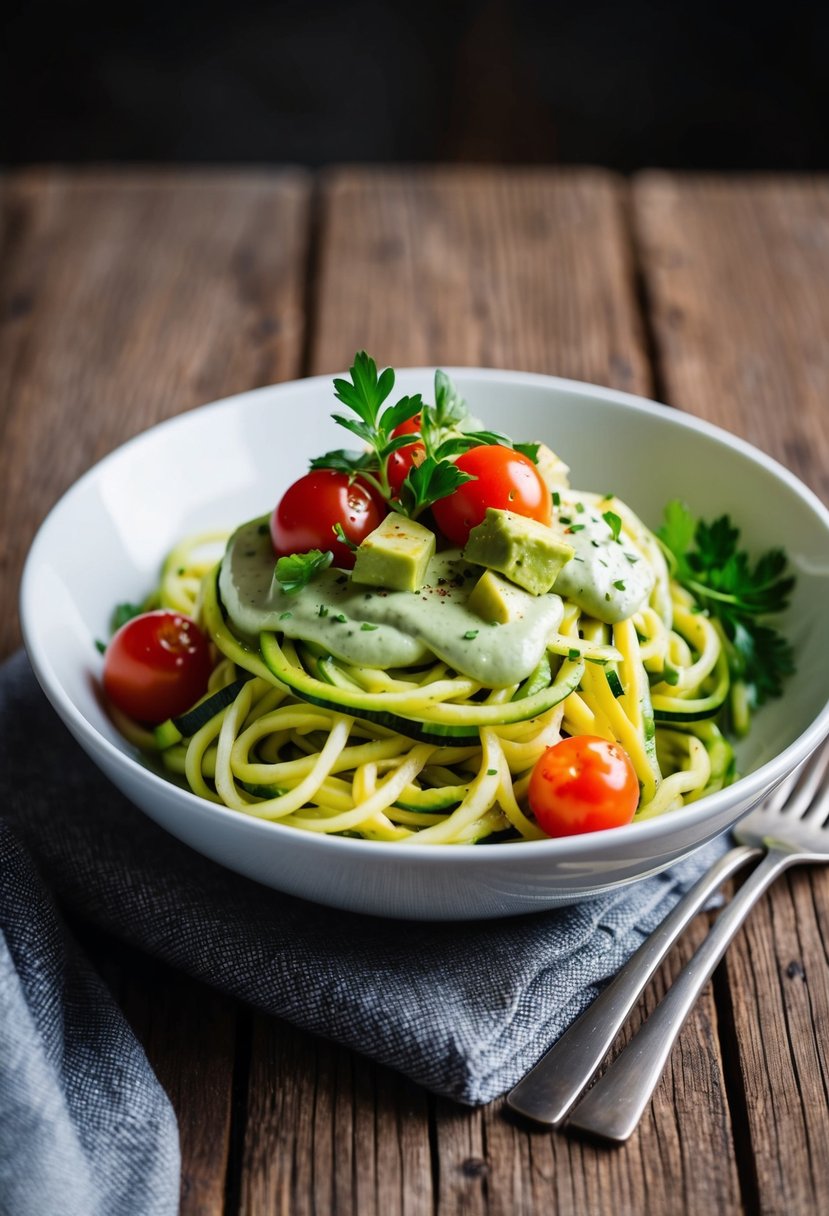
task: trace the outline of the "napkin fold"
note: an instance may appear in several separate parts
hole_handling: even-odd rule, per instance
[[[0,1211],[17,1178],[33,1178],[51,1158],[54,1180],[77,1178],[94,1188],[96,1175],[111,1180],[116,1196],[140,1175],[143,1188],[160,1193],[177,1166],[172,1112],[137,1042],[61,924],[52,900],[160,959],[257,1007],[389,1064],[432,1090],[468,1104],[486,1103],[517,1081],[583,1009],[723,847],[717,841],[672,870],[573,907],[500,921],[440,924],[388,921],[332,910],[272,891],[220,867],[169,836],[121,796],[72,740],[41,692],[24,655],[18,653],[0,671],[0,748],[2,757],[0,959]],[[11,1204],[14,1212],[61,1210],[44,1201],[39,1207]],[[164,1212],[168,1208],[156,1201],[122,1210]],[[121,1212],[113,1198],[101,1210]]]

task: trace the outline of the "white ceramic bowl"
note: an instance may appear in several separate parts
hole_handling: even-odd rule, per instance
[[[53,509],[35,539],[25,569],[21,597],[24,638],[37,675],[51,702],[81,745],[116,785],[152,818],[197,851],[266,885],[332,906],[385,916],[430,919],[488,918],[546,909],[660,871],[724,830],[809,753],[829,730],[829,619],[829,512],[794,476],[746,443],[699,421],[624,393],[544,376],[488,370],[455,369],[452,373],[476,416],[520,439],[546,441],[571,464],[573,485],[619,494],[653,527],[659,524],[665,502],[679,496],[706,519],[729,511],[751,551],[784,545],[799,581],[783,626],[795,645],[799,670],[782,699],[763,707],[737,754],[743,776],[736,784],[679,811],[643,823],[583,836],[532,843],[444,847],[392,844],[317,835],[254,819],[201,800],[153,772],[113,728],[96,694],[101,662],[93,641],[105,635],[115,602],[140,599],[154,582],[164,552],[186,533],[228,527],[270,510],[282,490],[306,470],[308,458],[343,444],[343,432],[329,418],[335,404],[329,376],[249,392],[179,416],[134,439],[90,470]],[[415,369],[397,374],[400,392],[431,391],[432,371]]]

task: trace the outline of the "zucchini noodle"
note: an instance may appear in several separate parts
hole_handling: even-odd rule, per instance
[[[212,533],[181,541],[165,560],[158,585],[146,605],[183,611],[197,619],[213,643],[216,659],[206,696],[183,716],[150,731],[113,709],[115,724],[136,747],[154,752],[165,773],[203,798],[242,814],[311,832],[344,834],[388,842],[444,844],[545,839],[527,806],[527,790],[532,769],[545,750],[565,735],[591,734],[620,744],[631,758],[641,789],[637,821],[666,813],[723,786],[734,778],[733,752],[713,720],[729,694],[728,668],[719,632],[687,591],[671,580],[660,545],[629,508],[614,498],[568,492],[568,499],[601,509],[609,504],[620,520],[624,538],[650,567],[654,585],[647,604],[630,618],[609,626],[587,616],[572,600],[565,600],[560,630],[549,637],[545,657],[533,673],[519,684],[493,689],[458,673],[437,657],[420,668],[383,670],[345,662],[309,643],[267,631],[256,640],[236,635],[218,596],[215,550],[227,537]]]

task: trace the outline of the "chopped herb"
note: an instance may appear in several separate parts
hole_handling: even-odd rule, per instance
[[[342,613],[334,615],[333,620],[338,623],[347,623],[347,616]]]
[[[513,449],[530,459],[534,464],[538,464],[538,454],[541,444],[534,441],[534,443],[513,443]]]
[[[276,564],[275,576],[285,594],[295,594],[309,583],[317,572],[330,566],[333,560],[333,554],[330,550],[323,552],[318,549],[313,549],[305,553],[298,553],[279,558]]]
[[[286,610],[279,614],[279,620],[291,618],[293,614],[290,610]]]
[[[498,773],[498,769],[488,769],[486,773],[486,775],[490,776],[499,774]]]
[[[606,568],[608,568],[608,562],[603,559],[599,558],[598,560],[601,565]]]
[[[329,609],[326,605],[321,603],[318,608],[318,616],[322,618],[327,617]]]
[[[667,663],[665,663],[662,678],[664,682],[671,686],[676,686],[679,681],[679,672]]]
[[[577,513],[584,513],[585,507],[582,502],[576,502],[576,509]]]
[[[574,523],[568,529],[571,533],[575,533],[584,530],[585,526],[584,524],[580,524]]]
[[[787,606],[795,581],[787,572],[787,557],[782,549],[774,548],[764,553],[752,564],[747,552],[738,548],[739,532],[726,514],[709,523],[695,518],[683,503],[675,499],[666,507],[664,524],[656,533],[668,553],[673,575],[720,624],[724,637],[732,682],[745,686],[750,709],[761,705],[767,698],[781,696],[784,677],[794,672],[793,647],[780,632],[763,621],[765,617],[782,611]]]
[[[625,556],[627,560],[630,564],[636,564],[640,560],[638,556],[632,554],[626,551],[625,552]]]
[[[361,631],[373,631],[377,630],[378,626],[376,624],[372,624],[368,622],[363,622],[361,625]]]
[[[464,633],[463,638],[465,640],[474,640],[478,635],[479,630],[468,630]]]
[[[572,520],[570,516],[560,515],[559,518],[559,522],[562,524],[567,525],[571,524]]]
[[[602,517],[610,529],[613,536],[613,540],[618,542],[620,536],[622,525],[621,517],[613,511],[608,511],[603,513]]]
[[[568,656],[567,656],[570,661],[575,661],[581,657],[581,651],[576,648],[570,648],[568,651]]]
[[[561,503],[561,499],[559,491],[552,491],[552,502],[555,507],[559,507]]]
[[[591,539],[591,543],[590,541],[592,547],[599,548],[599,543],[595,539]]]
[[[499,626],[502,623],[496,620],[490,620],[488,623],[490,626],[495,627]]]
[[[618,579],[614,581],[613,585],[617,590],[624,591],[625,589],[625,581],[622,579]]]
[[[100,654],[104,654],[106,650],[106,644],[99,639],[95,639],[95,646]]]

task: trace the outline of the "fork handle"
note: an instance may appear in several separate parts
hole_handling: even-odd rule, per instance
[[[696,953],[681,972],[660,1003],[604,1074],[575,1108],[568,1123],[570,1127],[607,1140],[623,1143],[633,1133],[658,1082],[680,1029],[723,955],[754,905],[777,876],[798,858],[790,852],[773,846],[723,911]]]
[[[611,983],[508,1095],[507,1103],[513,1110],[540,1123],[555,1126],[563,1120],[598,1068],[626,1019],[660,962],[693,918],[724,881],[744,865],[762,855],[762,849],[744,845],[734,848],[717,860],[685,895],[651,935],[646,939]]]

